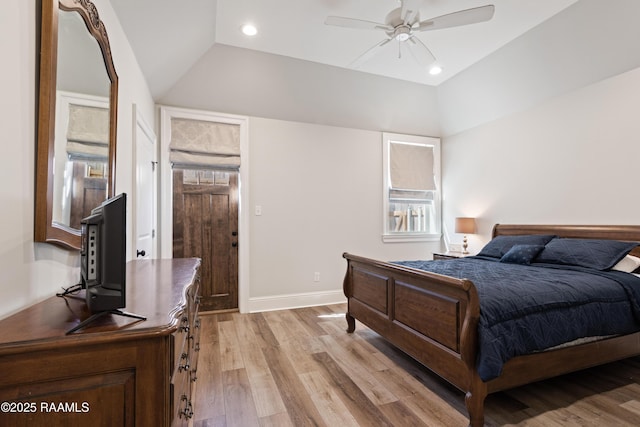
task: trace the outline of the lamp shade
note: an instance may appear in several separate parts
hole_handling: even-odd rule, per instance
[[[475,218],[465,217],[457,217],[455,220],[455,233],[471,234],[475,234],[476,230]]]

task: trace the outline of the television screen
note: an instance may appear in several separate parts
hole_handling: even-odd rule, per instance
[[[86,289],[86,303],[90,312],[95,313],[115,310],[125,307],[126,301],[126,192],[105,201],[99,206],[92,210],[91,214],[81,221],[82,242],[81,247],[81,279],[82,287]]]

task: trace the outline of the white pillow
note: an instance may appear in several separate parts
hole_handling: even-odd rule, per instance
[[[622,260],[612,267],[612,270],[622,271],[625,272],[630,273],[637,269],[640,265],[640,258],[630,255],[626,255]]]

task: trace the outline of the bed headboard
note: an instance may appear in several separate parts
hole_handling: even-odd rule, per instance
[[[492,238],[501,235],[549,234],[567,238],[581,238],[631,241],[640,242],[640,226],[634,225],[531,225],[509,224],[497,224],[493,227]],[[640,256],[640,246],[633,249],[630,253],[636,256]]]

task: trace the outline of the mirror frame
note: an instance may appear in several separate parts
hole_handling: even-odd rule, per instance
[[[40,33],[39,86],[36,160],[35,212],[34,241],[52,243],[70,249],[80,250],[81,246],[81,231],[53,223],[52,219],[53,207],[53,182],[55,135],[55,118],[57,87],[58,11],[61,10],[79,13],[86,25],[88,31],[97,41],[103,57],[107,73],[111,83],[109,105],[110,110],[109,145],[107,168],[107,198],[114,196],[115,182],[118,78],[114,65],[106,29],[100,18],[96,6],[89,0],[42,0]]]

